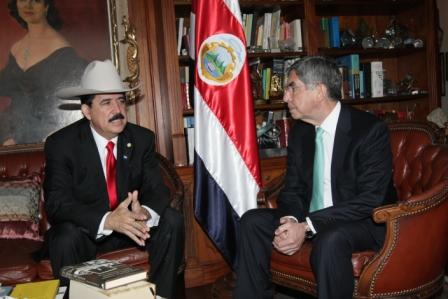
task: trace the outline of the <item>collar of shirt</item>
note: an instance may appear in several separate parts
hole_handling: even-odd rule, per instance
[[[336,129],[341,109],[341,105],[339,101],[338,101],[333,109],[330,113],[325,119],[320,126],[324,131],[326,133],[330,135],[330,136],[334,136],[335,134]]]
[[[118,136],[110,140],[108,140],[95,131],[95,129],[91,126],[90,126],[93,136],[95,142],[97,147],[100,158],[103,171],[106,177],[106,163],[107,151],[106,147],[108,142],[110,141],[114,142],[115,145],[117,145],[118,137]],[[114,156],[117,157],[117,146],[114,147]]]

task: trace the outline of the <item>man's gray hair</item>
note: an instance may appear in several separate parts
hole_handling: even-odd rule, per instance
[[[292,71],[294,71],[300,80],[306,85],[307,89],[314,89],[317,84],[324,84],[327,88],[327,96],[334,100],[341,100],[341,91],[342,77],[337,64],[333,59],[321,56],[309,56],[296,61],[288,70],[288,74]]]

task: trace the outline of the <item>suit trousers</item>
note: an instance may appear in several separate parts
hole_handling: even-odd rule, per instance
[[[352,298],[354,283],[353,269],[351,258],[353,252],[368,250],[378,250],[384,241],[384,227],[376,224],[370,218],[354,222],[348,222],[332,226],[328,229],[319,232],[313,240],[313,246],[310,259],[312,270],[316,279],[318,298],[325,299],[343,299]],[[256,298],[273,298],[274,290],[271,280],[270,261],[273,248],[272,242],[274,237],[274,232],[279,224],[279,217],[276,209],[254,209],[245,213],[241,219],[237,253],[236,278],[236,284],[233,297],[237,299]]]
[[[146,249],[149,253],[150,267],[150,281],[156,284],[157,294],[166,298],[177,298],[175,285],[178,280],[178,271],[183,259],[185,234],[183,216],[177,211],[169,207],[164,212],[157,227],[152,227],[150,231],[151,238],[146,242]],[[67,265],[72,265],[90,260],[95,259],[97,254],[113,251],[118,249],[137,246],[130,238],[125,235],[114,232],[110,235],[100,239],[94,240],[81,228],[69,222],[65,222],[51,227],[47,232],[46,239],[48,242],[48,253],[51,263],[54,275],[61,280],[61,285],[68,285],[68,280],[59,275],[61,268]]]

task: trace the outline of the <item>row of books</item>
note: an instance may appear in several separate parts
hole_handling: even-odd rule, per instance
[[[285,21],[281,16],[281,10],[279,9],[273,12],[267,12],[262,14],[257,12],[248,14],[243,14],[243,26],[248,49],[256,49],[273,52],[288,51],[300,51],[303,49],[302,30],[302,19],[296,19],[290,22]],[[191,29],[187,22],[189,19],[182,17],[176,19],[177,47],[177,54],[184,56],[189,54],[190,48],[190,41]]]
[[[286,76],[288,68],[296,61],[301,58],[284,59],[280,58],[275,58],[268,62],[263,62],[260,58],[256,58],[249,61],[251,81],[252,83],[252,93],[254,100],[268,100],[272,98],[276,98],[280,100],[283,94],[283,86],[286,81]],[[181,99],[183,110],[189,110],[193,108],[193,99],[191,78],[193,77],[190,66],[180,66],[180,81]]]
[[[373,61],[360,63],[359,56],[357,53],[336,58],[339,64],[339,68],[342,75],[343,81],[341,89],[342,99],[376,98],[384,96],[384,73],[382,61]]]
[[[384,96],[384,71],[382,61],[376,61],[360,62],[359,54],[351,54],[336,58],[343,78],[343,82],[341,89],[342,99],[376,98]],[[289,68],[292,64],[300,58],[285,59],[279,58],[275,58],[268,62],[262,61],[259,57],[249,61],[250,73],[252,88],[252,94],[255,101],[275,99],[281,101],[283,94],[283,87],[286,81],[286,75]],[[193,108],[193,100],[192,89],[190,79],[192,76],[190,66],[180,66],[181,97],[182,105],[184,110],[189,110]]]
[[[260,49],[272,52],[280,52],[281,49],[291,51],[299,51],[303,49],[302,32],[302,20],[298,18],[288,23],[281,15],[281,10],[279,9],[272,12],[261,13],[257,12],[245,14],[242,15],[243,26],[248,48],[256,49]]]
[[[324,46],[328,48],[339,48],[341,47],[340,36],[340,23],[339,18],[338,16],[335,16],[331,17],[322,17],[321,20],[321,29],[323,33],[324,39]]]
[[[300,58],[285,59],[279,58],[275,58],[269,63],[264,62],[259,58],[249,60],[250,73],[252,88],[252,93],[254,100],[268,100],[272,98],[279,98],[280,101],[283,94],[283,86],[286,81],[286,77],[287,71],[292,64]]]

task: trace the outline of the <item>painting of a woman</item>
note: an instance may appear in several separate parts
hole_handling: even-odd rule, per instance
[[[78,55],[76,50],[60,31],[62,24],[58,11],[53,0],[8,0],[8,7],[9,15],[17,21],[24,29],[24,34],[11,45],[5,65],[0,71],[0,145],[8,145],[41,142],[52,132],[80,118],[81,114],[78,109],[73,109],[54,95],[56,90],[64,86],[77,84],[88,61]],[[103,38],[108,43],[107,36]]]

